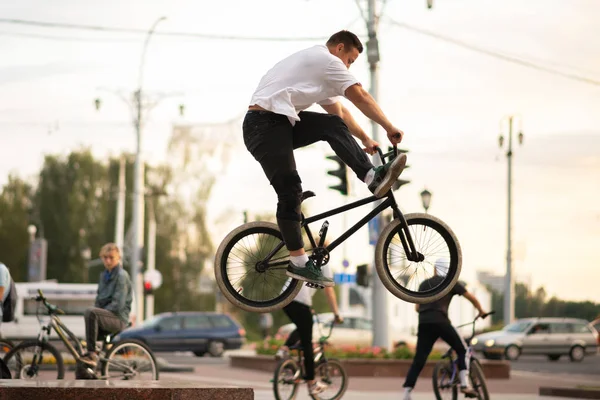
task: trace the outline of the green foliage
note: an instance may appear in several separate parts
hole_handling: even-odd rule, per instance
[[[33,194],[32,186],[17,177],[10,175],[7,183],[0,192],[0,261],[8,266],[15,281],[22,281],[27,279],[27,265],[29,241],[29,236],[27,232],[27,228],[30,222],[30,212]]]
[[[588,301],[579,302],[561,300],[555,297],[548,299],[544,288],[541,287],[533,291],[526,285],[522,283],[516,283],[515,288],[515,318],[540,317],[563,317],[580,318],[591,321],[600,316],[600,303],[595,303]],[[492,316],[492,321],[495,327],[502,327],[503,315],[503,304],[504,298],[503,293],[498,292],[488,287],[492,295],[492,309],[496,310],[496,314]]]

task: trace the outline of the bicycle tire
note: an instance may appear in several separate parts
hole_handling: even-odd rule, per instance
[[[279,390],[279,375],[284,368],[291,366],[295,372],[294,376],[299,373],[301,374],[301,369],[297,362],[293,359],[289,358],[280,361],[277,365],[275,369],[273,380],[273,389],[274,395],[276,400],[292,400],[296,397],[298,390],[298,383],[294,381],[292,392],[290,397],[285,398],[280,395]]]
[[[256,221],[245,224],[238,227],[231,231],[222,241],[215,255],[215,261],[214,265],[215,279],[221,292],[227,300],[244,311],[264,313],[271,312],[281,309],[291,302],[302,288],[302,283],[295,279],[291,279],[289,285],[283,293],[271,300],[258,302],[246,298],[238,293],[231,284],[227,276],[227,259],[234,245],[243,239],[247,235],[255,233],[263,233],[275,236],[278,240],[283,240],[277,224],[261,221]]]
[[[13,348],[4,358],[5,363],[9,366],[10,360],[14,357],[17,361],[18,370],[17,371],[18,375],[12,377],[19,380],[23,362],[19,352],[28,347],[38,347],[42,348],[42,351],[47,351],[55,358],[58,371],[56,379],[64,379],[64,364],[62,356],[56,347],[48,343],[35,340],[26,340]]]
[[[143,348],[147,352],[150,357],[155,372],[152,380],[159,380],[159,370],[157,361],[154,354],[150,348],[146,344],[139,340],[135,339],[125,339],[114,344],[111,348],[106,354],[105,359],[109,360],[114,352],[118,351],[121,348],[128,344],[134,344]],[[108,372],[109,362],[104,362],[102,368],[102,374],[104,377],[108,376]]]
[[[332,397],[323,397],[323,393],[316,395],[311,395],[311,398],[317,400],[321,399],[322,400],[337,400],[342,398],[348,387],[348,378],[347,373],[343,367],[342,363],[336,359],[327,359],[327,361],[320,364],[316,366],[315,371],[315,378],[319,377],[318,376],[319,368],[327,364],[332,365],[336,365],[342,374],[342,384],[340,390]]]
[[[448,361],[442,361],[435,364],[432,376],[432,384],[435,396],[437,400],[443,400],[442,396],[441,396],[439,384],[440,374],[445,372],[449,380],[452,376],[452,370]],[[457,400],[458,396],[458,390],[457,385],[453,382],[448,382],[451,386],[452,390],[452,399]]]
[[[472,358],[470,363],[469,374],[471,380],[471,384],[473,388],[477,391],[479,400],[489,400],[489,394],[482,367],[480,363],[476,358]],[[480,384],[475,383],[474,377],[476,377]]]
[[[419,224],[432,228],[444,239],[448,247],[450,254],[450,259],[447,277],[439,286],[425,293],[420,293],[409,290],[399,285],[392,275],[387,264],[386,254],[392,239],[401,228],[401,219],[395,219],[386,226],[382,232],[378,240],[375,251],[375,264],[378,275],[383,284],[394,296],[408,302],[420,304],[430,303],[439,299],[447,294],[452,290],[459,278],[462,264],[462,257],[460,245],[456,236],[450,228],[441,220],[428,214],[422,213],[405,214],[405,219],[408,226]],[[419,251],[419,247],[415,250]]]

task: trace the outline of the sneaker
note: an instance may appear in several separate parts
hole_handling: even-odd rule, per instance
[[[476,398],[478,397],[477,393],[472,387],[466,386],[461,386],[460,391],[464,394],[466,398]]]
[[[324,276],[320,270],[316,268],[312,260],[310,260],[306,263],[304,268],[297,268],[290,260],[286,273],[287,276],[303,281],[309,282],[318,285],[326,287],[330,287],[334,286],[334,281],[331,279]]]
[[[372,182],[368,186],[369,190],[377,197],[382,197],[389,191],[394,183],[405,167],[407,158],[405,153],[400,153],[396,158],[381,166],[375,167],[375,174]]]
[[[325,384],[319,381],[315,381],[313,384],[309,384],[308,386],[309,394],[312,396],[319,394],[326,390],[328,386]]]
[[[81,362],[87,366],[93,368],[91,369],[95,369],[97,364],[98,359],[98,355],[94,353],[87,353],[80,358]]]
[[[283,349],[279,348],[281,349],[278,349],[275,355],[275,359],[277,360],[286,359],[289,357],[289,353],[287,350]]]

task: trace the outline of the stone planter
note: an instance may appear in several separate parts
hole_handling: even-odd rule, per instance
[[[349,376],[358,377],[405,377],[413,360],[370,359],[340,359]],[[257,356],[230,356],[230,366],[237,368],[243,368],[270,372],[274,372],[277,362],[273,356],[255,355]],[[509,379],[510,375],[510,363],[503,361],[479,360],[483,368],[486,379]],[[428,361],[422,371],[420,377],[430,378],[437,360],[433,361]]]

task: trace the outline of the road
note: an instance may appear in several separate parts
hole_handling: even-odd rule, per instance
[[[586,357],[582,362],[571,362],[567,356],[562,357],[557,361],[549,361],[546,357],[526,356],[521,356],[518,360],[511,363],[511,369],[515,371],[538,372],[542,373],[563,374],[593,375],[600,376],[600,355]]]
[[[159,356],[173,363],[188,365],[194,365],[194,373],[161,373],[160,380],[176,380],[195,383],[201,385],[225,387],[252,387],[255,391],[255,400],[262,400],[273,399],[272,386],[272,373],[262,371],[233,368],[229,367],[227,357],[216,359],[207,357],[199,358],[183,353],[174,354],[160,353]],[[487,380],[488,387],[494,398],[500,398],[505,400],[546,399],[550,400],[550,397],[541,397],[537,395],[540,386],[552,386],[573,387],[577,385],[597,385],[597,376],[576,374],[545,373],[516,370],[511,375],[510,380]],[[349,380],[348,390],[344,396],[344,400],[365,400],[369,399],[388,400],[397,400],[402,392],[403,378],[353,377]],[[418,379],[413,399],[417,400],[432,399],[431,379]],[[298,399],[308,398],[305,387],[301,384]],[[532,361],[542,363],[542,359]]]

